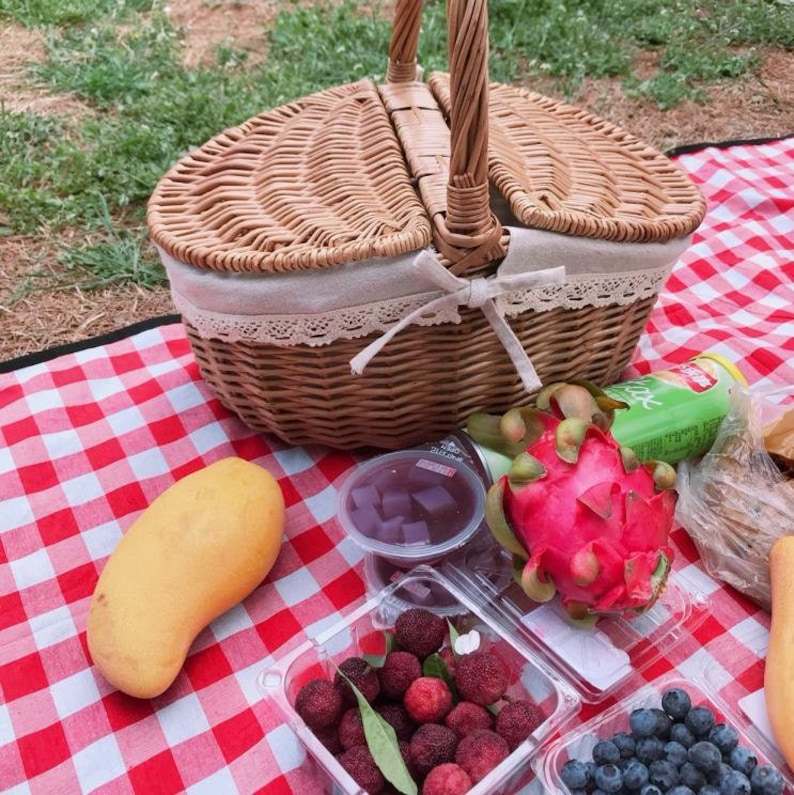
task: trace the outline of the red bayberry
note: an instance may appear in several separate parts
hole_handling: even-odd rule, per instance
[[[483,706],[488,706],[498,701],[505,693],[508,683],[507,673],[502,662],[494,653],[476,651],[461,656],[457,661],[454,680],[461,698]]]
[[[339,664],[335,677],[335,682],[340,689],[347,704],[353,706],[357,704],[355,695],[345,677],[355,685],[369,703],[375,702],[380,692],[380,682],[377,671],[363,657],[349,657]]]
[[[336,722],[341,715],[343,706],[343,698],[339,689],[331,680],[316,678],[308,682],[301,688],[296,697],[295,704],[296,711],[311,729],[315,729],[327,727]]]
[[[338,729],[338,735],[341,746],[345,750],[357,745],[366,745],[367,743],[364,731],[362,715],[359,708],[355,707],[346,710],[342,715]]]
[[[412,682],[405,694],[403,703],[410,718],[418,724],[442,722],[452,707],[453,700],[452,693],[448,685],[443,680],[433,677],[422,676]]]
[[[388,698],[397,699],[402,697],[410,684],[422,675],[422,664],[417,656],[407,651],[393,651],[387,655],[382,666],[378,671],[382,695]]]
[[[526,699],[517,699],[504,705],[497,715],[494,727],[496,732],[506,740],[511,751],[527,738],[544,720],[542,712],[536,704]]]
[[[444,720],[445,725],[454,731],[460,739],[476,729],[489,729],[493,727],[493,718],[491,713],[484,707],[469,701],[461,701],[447,714]]]
[[[475,784],[482,780],[491,770],[508,757],[510,752],[506,740],[492,730],[480,729],[470,733],[459,742],[455,756],[455,762],[465,770]]]
[[[464,795],[473,786],[473,782],[465,770],[455,763],[444,763],[431,769],[424,781],[422,787],[422,795]]]
[[[410,754],[413,767],[420,778],[425,776],[431,769],[440,764],[454,761],[458,740],[454,733],[446,727],[436,723],[425,723],[417,729],[410,741]]]
[[[396,620],[394,630],[395,638],[400,649],[413,653],[422,660],[442,648],[446,633],[446,626],[444,620],[439,616],[424,608],[410,608],[402,613]]]
[[[385,779],[375,762],[370,751],[366,745],[358,745],[344,751],[337,757],[338,761],[357,783],[371,795],[378,795],[385,787]]]

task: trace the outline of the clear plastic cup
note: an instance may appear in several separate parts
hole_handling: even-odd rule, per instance
[[[340,489],[338,512],[340,523],[353,540],[367,552],[386,559],[397,567],[407,570],[417,565],[437,562],[469,541],[483,523],[486,488],[482,479],[473,468],[462,462],[427,450],[415,449],[379,455],[358,466],[348,476]]]

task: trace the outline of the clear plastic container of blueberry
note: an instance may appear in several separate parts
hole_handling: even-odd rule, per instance
[[[313,679],[333,680],[341,663],[352,657],[365,657],[376,665],[393,646],[394,625],[398,617],[416,601],[416,595],[431,592],[436,596],[427,602],[429,611],[438,599],[446,609],[438,612],[447,626],[453,626],[455,638],[464,635],[480,649],[496,654],[507,671],[507,688],[503,701],[528,700],[537,707],[538,715],[535,727],[508,755],[469,790],[471,795],[516,794],[534,781],[536,774],[529,761],[542,745],[563,729],[578,712],[581,704],[578,694],[556,671],[524,644],[512,628],[496,622],[482,609],[479,599],[461,589],[439,572],[427,566],[418,566],[368,600],[346,618],[288,653],[260,674],[258,683],[268,703],[279,711],[308,754],[300,767],[307,792],[363,794],[368,790],[356,782],[340,761],[340,749],[321,736],[322,730],[312,729],[296,704],[298,693]],[[419,780],[416,792],[422,791]]]
[[[549,743],[532,761],[544,790],[561,795],[583,795],[591,793],[634,793],[644,795],[792,795],[794,788],[791,773],[774,746],[745,714],[724,700],[704,671],[703,676],[683,678],[672,674],[662,676],[570,732]]]

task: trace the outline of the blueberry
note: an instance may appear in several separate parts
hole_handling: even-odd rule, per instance
[[[734,769],[723,760],[717,770],[707,776],[708,782],[718,787],[721,786],[722,782],[730,775],[733,770]]]
[[[679,783],[680,779],[678,768],[666,759],[656,759],[648,765],[650,783],[657,785],[665,792]]]
[[[671,740],[666,743],[664,747],[665,757],[675,765],[679,767],[688,761],[688,748],[677,741]]]
[[[590,778],[586,764],[580,760],[574,759],[569,759],[562,767],[560,771],[560,777],[563,783],[570,789],[582,789],[586,787],[589,782]]]
[[[667,795],[695,795],[695,791],[689,787],[684,785],[676,785],[671,788],[667,791]]]
[[[631,758],[635,752],[635,739],[627,732],[617,732],[612,736],[612,741],[619,749],[621,757],[625,759]]]
[[[628,761],[623,771],[623,781],[624,787],[630,790],[638,790],[649,781],[649,772],[648,767],[635,759]]]
[[[621,758],[621,753],[619,748],[610,740],[599,740],[592,750],[592,759],[598,766],[610,764],[615,765]]]
[[[657,718],[653,709],[649,708],[637,708],[630,713],[629,720],[629,726],[633,735],[637,739],[655,735],[657,724]]]
[[[654,784],[649,783],[643,786],[640,791],[639,795],[664,795],[663,790]]]
[[[728,765],[735,770],[740,772],[749,777],[757,764],[757,759],[753,753],[747,748],[743,746],[737,746],[730,751],[726,758]]]
[[[714,725],[710,731],[708,737],[709,741],[718,747],[723,754],[729,753],[739,743],[739,733],[734,727],[720,721]]]
[[[741,772],[734,769],[730,773],[723,781],[720,789],[721,795],[750,795],[751,791],[751,785],[748,777]]]
[[[652,711],[656,720],[655,735],[663,739],[668,739],[672,724],[672,720],[664,710],[656,708],[652,709]]]
[[[705,706],[697,706],[691,708],[685,717],[684,722],[696,738],[707,736],[714,725],[716,721],[715,716],[712,710]]]
[[[785,788],[785,782],[780,772],[770,764],[762,764],[756,766],[749,777],[753,794],[756,795],[781,795]]]
[[[678,742],[688,748],[695,742],[695,737],[688,727],[683,723],[675,723],[671,726],[670,735],[670,740]]]
[[[690,762],[686,762],[679,767],[681,785],[682,784],[697,792],[706,784],[706,774],[700,769]]]
[[[597,787],[605,793],[617,793],[623,788],[623,778],[621,770],[614,764],[604,764],[597,767],[595,774],[595,783]]]
[[[715,785],[711,784],[707,784],[700,788],[699,795],[721,795],[719,787]]]
[[[690,747],[688,752],[689,760],[695,767],[707,774],[718,772],[722,761],[722,755],[718,747],[709,741],[702,740],[697,742]]]
[[[692,706],[689,694],[683,688],[670,688],[662,694],[661,704],[662,708],[669,716],[675,720],[682,720],[686,715]]]
[[[649,737],[643,737],[637,740],[635,748],[635,756],[641,762],[647,765],[654,761],[660,760],[665,757],[665,743],[658,737],[653,736]]]

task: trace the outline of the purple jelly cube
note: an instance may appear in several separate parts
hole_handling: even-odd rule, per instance
[[[361,508],[378,505],[380,501],[380,495],[376,487],[371,484],[365,484],[351,489],[350,494],[352,501],[356,508]]]
[[[396,489],[384,492],[381,503],[381,512],[384,518],[388,518],[399,515],[409,515],[412,510],[411,495],[407,490],[403,489],[399,490]]]
[[[405,591],[411,594],[415,603],[418,604],[428,604],[434,601],[432,589],[421,582],[415,581],[404,584]]]
[[[390,489],[402,485],[404,478],[401,471],[394,467],[390,466],[382,469],[374,469],[368,476],[368,480],[369,484],[375,487],[381,494]]]
[[[404,544],[411,545],[427,544],[429,540],[429,531],[427,523],[423,520],[412,522],[405,522],[402,527]]]
[[[432,517],[438,517],[451,512],[455,510],[457,506],[456,500],[448,490],[442,486],[434,485],[413,494],[413,498],[420,507]]]
[[[401,515],[388,518],[380,522],[378,527],[372,536],[374,539],[383,543],[392,544],[398,543],[402,536],[402,531],[404,519]]]
[[[359,508],[355,508],[350,511],[350,518],[354,526],[364,535],[371,536],[377,532],[381,524],[381,519],[377,510],[374,506],[369,505]]]

